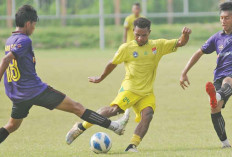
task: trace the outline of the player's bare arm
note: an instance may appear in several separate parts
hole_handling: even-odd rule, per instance
[[[176,45],[176,47],[181,47],[187,44],[188,40],[189,40],[189,36],[191,33],[192,32],[191,29],[190,29],[186,27],[185,26],[182,30],[182,34],[178,41]]]
[[[200,59],[203,54],[202,50],[200,48],[199,50],[195,52],[186,65],[183,71],[182,72],[180,79],[180,85],[183,89],[187,88],[190,84],[187,74],[189,70],[193,67],[193,64],[194,66],[196,62]]]
[[[112,61],[110,61],[105,68],[105,69],[101,76],[88,77],[89,81],[90,82],[95,83],[99,83],[103,80],[115,69],[117,65],[116,64],[112,64]]]
[[[3,75],[9,65],[10,61],[13,59],[15,59],[15,57],[12,52],[9,52],[7,55],[2,58],[0,65],[0,82],[1,80]]]

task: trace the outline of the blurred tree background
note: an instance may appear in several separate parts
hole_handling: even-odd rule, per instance
[[[66,10],[66,16],[77,15],[98,15],[99,11],[99,0],[65,0]],[[29,4],[33,6],[37,9],[39,16],[46,15],[55,16],[57,11],[57,4],[56,6],[57,0],[22,0],[15,0],[15,5],[16,11],[22,4]],[[218,12],[218,6],[221,0],[188,0],[189,6],[189,12]],[[168,0],[147,0],[147,13],[164,13],[168,12]],[[176,17],[173,19],[173,23],[179,23],[200,22],[206,23],[210,22],[214,22],[218,20],[218,16],[202,16],[200,17]],[[98,25],[98,17],[95,16],[95,18],[66,18],[66,25]],[[141,0],[120,0],[120,14],[130,14],[132,4],[136,2],[141,2]],[[114,0],[104,0],[104,14],[114,14],[115,9]],[[172,0],[172,7],[174,13],[180,13],[184,11],[183,4],[183,0]],[[60,19],[54,17],[54,19],[48,18],[41,18],[40,25],[44,26],[49,25],[55,25],[60,24]],[[0,15],[2,16],[7,15],[7,0],[0,0]],[[163,24],[167,22],[166,18],[162,17],[149,17],[153,22],[157,24]],[[105,25],[114,25],[114,18],[105,18]],[[6,26],[6,20],[0,20],[0,26]],[[125,17],[120,20],[122,24]],[[58,9],[62,9],[62,5]],[[59,2],[64,0],[58,0]]]
[[[15,28],[14,19],[14,15],[19,7],[25,4],[29,4],[36,8],[40,19],[35,32],[32,36],[34,48],[73,48],[82,47],[95,48],[99,47],[99,0],[0,0],[0,46],[4,47],[5,42],[7,38]],[[219,22],[219,12],[218,7],[220,3],[227,0],[146,0],[147,4],[146,6],[148,18],[152,21],[152,30],[151,37],[152,39],[163,38],[167,38],[167,39],[179,37],[182,27],[187,26],[193,29],[190,43],[197,44],[204,42],[213,33],[221,29]],[[107,48],[116,48],[122,43],[123,29],[122,25],[126,16],[131,14],[131,6],[136,2],[143,4],[144,0],[104,0],[105,28],[104,32],[105,40],[105,44]],[[184,2],[188,1],[188,13],[197,13],[201,16],[177,16],[173,16],[171,23],[173,25],[168,24],[167,12],[170,12],[170,2],[171,4],[172,13],[177,14],[182,14],[187,10],[184,7]],[[117,5],[119,6],[119,11],[120,15],[119,23],[116,23],[115,16]],[[162,15],[167,14],[164,16],[156,16],[150,17],[153,15]],[[209,15],[203,13],[205,13],[212,13]]]

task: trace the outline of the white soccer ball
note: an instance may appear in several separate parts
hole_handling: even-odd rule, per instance
[[[97,132],[99,133],[95,133],[91,138],[90,141],[90,149],[94,152],[98,154],[101,153],[106,153],[111,149],[112,143],[110,138],[106,133],[102,132]]]

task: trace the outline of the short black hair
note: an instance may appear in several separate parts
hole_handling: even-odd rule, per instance
[[[232,2],[225,2],[221,4],[220,3],[219,9],[220,7],[220,12],[223,11],[232,11]]]
[[[37,22],[39,19],[37,15],[37,11],[31,6],[29,5],[22,5],[24,6],[20,7],[15,15],[15,22],[17,27],[24,27],[25,23],[29,21],[32,22]]]
[[[134,29],[137,25],[137,27],[142,28],[148,28],[146,29],[150,30],[151,22],[151,21],[146,18],[140,17],[141,18],[137,18],[134,22]]]
[[[132,5],[134,5],[138,7],[140,7],[140,3],[137,2]]]

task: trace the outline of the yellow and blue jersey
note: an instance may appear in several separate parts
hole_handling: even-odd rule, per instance
[[[119,64],[123,62],[124,62],[125,66],[126,74],[121,86],[121,91],[130,91],[139,95],[144,96],[153,93],[153,84],[156,76],[156,72],[158,65],[159,62],[162,57],[163,56],[172,52],[176,51],[176,44],[178,40],[176,39],[169,40],[163,39],[160,39],[156,40],[149,40],[146,45],[140,46],[139,46],[135,40],[131,41],[132,42],[122,44],[116,53],[113,59],[112,63],[115,64]]]

